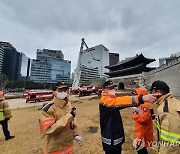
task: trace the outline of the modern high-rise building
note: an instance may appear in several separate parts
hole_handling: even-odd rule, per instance
[[[63,61],[64,60],[64,56],[61,50],[54,50],[46,49],[40,50],[42,49],[37,49],[37,52],[36,59],[42,61],[46,61],[51,60],[49,61],[54,60],[59,60]]]
[[[20,66],[21,64],[20,71],[20,80],[25,80],[25,81],[29,80],[30,74],[29,75],[30,69],[31,59],[27,57],[24,53],[21,53],[20,56],[20,63],[21,61]]]
[[[69,83],[70,81],[71,65],[71,61],[65,60],[64,61],[64,56],[62,52],[63,51],[57,50],[44,49],[42,50],[38,49],[37,52],[37,58],[36,60],[32,60],[31,67],[31,71],[30,80],[35,81],[33,82],[48,83],[55,83],[61,81],[65,81],[63,82]]]
[[[110,66],[113,65],[117,64],[119,61],[119,53],[109,53],[109,64]]]
[[[3,49],[4,54],[3,57],[2,73],[8,76],[9,80],[18,80],[20,77],[20,54],[16,49],[16,48],[12,46],[9,42],[0,42],[1,51]]]
[[[74,79],[72,86],[72,89],[77,89],[78,87],[87,83],[91,80],[93,79],[102,78],[107,77],[105,76],[107,75],[103,74],[109,70],[104,67],[107,65],[109,65],[109,51],[106,47],[101,44],[90,48],[89,49],[87,45],[84,41],[84,39],[82,39],[82,41],[79,55],[76,70],[75,68]],[[83,50],[83,45],[84,45],[88,48],[84,50]]]
[[[0,75],[2,73],[3,59],[4,54],[4,50],[2,46],[0,46]]]
[[[163,58],[159,58],[159,66],[161,66],[170,62],[176,59],[178,59],[179,56],[180,58],[180,52],[176,52],[178,53],[173,54],[172,53],[170,57]]]

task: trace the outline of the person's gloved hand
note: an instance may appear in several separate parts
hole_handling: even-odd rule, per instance
[[[151,115],[151,119],[154,120],[155,120],[156,116],[156,114],[152,114],[154,115]]]
[[[8,120],[10,120],[10,118],[5,118]]]
[[[81,136],[77,135],[73,138],[77,141],[78,141],[82,142],[83,140],[83,138]]]
[[[70,115],[71,113],[74,118],[76,114],[76,108],[74,106],[71,110]]]

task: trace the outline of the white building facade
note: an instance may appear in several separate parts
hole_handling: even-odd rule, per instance
[[[106,47],[101,44],[101,45],[96,46],[85,50],[80,51],[77,64],[74,75],[74,79],[72,87],[73,89],[77,89],[80,86],[85,84],[92,79],[103,78],[107,77],[104,73],[109,71],[108,69],[104,68],[105,66],[109,65],[109,51]]]

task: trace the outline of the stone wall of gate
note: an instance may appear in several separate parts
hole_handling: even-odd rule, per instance
[[[144,87],[149,88],[153,81],[157,80],[161,80],[166,82],[169,85],[171,93],[172,93],[176,96],[180,97],[180,57],[175,60],[174,60],[167,64],[162,65],[162,66],[155,69],[149,72],[140,74],[124,76],[112,78],[108,78],[108,80],[112,80],[118,87],[118,90],[129,90],[133,89],[137,87]]]
[[[144,83],[148,88],[152,83],[152,82],[156,80],[160,80],[164,81],[168,84],[170,88],[170,92],[174,94],[175,96],[179,96],[180,98],[180,57],[175,60],[174,60],[167,64],[163,65],[160,67],[149,72],[143,74],[145,83]]]

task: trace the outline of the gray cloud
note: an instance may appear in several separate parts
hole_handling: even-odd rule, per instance
[[[171,1],[161,0],[157,1],[153,0],[149,1],[135,0],[90,0],[92,1],[84,0],[25,0],[27,1],[19,0],[1,0],[0,9],[0,40],[11,42],[19,51],[24,53],[31,58],[35,58],[37,48],[42,48],[59,49],[64,52],[65,58],[72,61],[72,69],[74,69],[76,65],[80,44],[81,38],[85,37],[86,41],[89,46],[94,46],[98,44],[103,44],[112,52],[119,52],[121,60],[127,57],[133,56],[137,53],[141,53],[150,58],[156,58],[157,61],[159,57],[165,57],[180,50],[179,39],[180,41],[180,9],[179,11],[180,1],[176,0]]]

